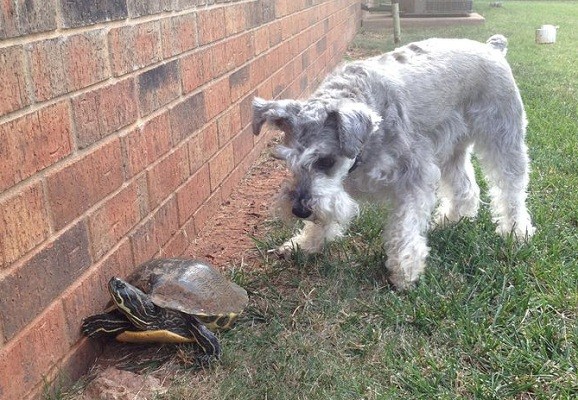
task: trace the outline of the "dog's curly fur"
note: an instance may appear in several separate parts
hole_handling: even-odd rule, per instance
[[[277,149],[277,155],[285,160],[294,177],[293,183],[282,191],[280,208],[305,221],[304,229],[280,247],[280,251],[289,253],[297,244],[304,252],[317,253],[325,243],[341,235],[358,212],[358,200],[386,202],[392,206],[383,234],[390,282],[402,290],[417,281],[424,268],[428,250],[426,235],[438,193],[439,203],[435,218],[436,223],[454,222],[463,217],[475,217],[478,211],[480,190],[476,182],[470,158],[473,151],[478,158],[490,185],[491,206],[498,233],[525,240],[535,232],[525,204],[529,169],[529,160],[525,143],[526,118],[520,94],[505,56],[507,49],[505,36],[493,35],[486,44],[464,39],[431,39],[410,44],[378,57],[345,64],[324,80],[312,97],[305,101],[291,100],[268,101],[254,98],[253,130],[256,135],[267,121],[285,132],[285,144]]]

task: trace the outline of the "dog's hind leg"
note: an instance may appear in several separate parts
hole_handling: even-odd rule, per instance
[[[529,179],[529,159],[526,146],[523,140],[523,129],[518,126],[513,126],[510,131],[499,132],[492,140],[488,140],[481,143],[476,143],[475,149],[490,186],[491,207],[494,221],[497,225],[496,231],[503,236],[514,234],[517,239],[522,241],[532,236],[535,230],[526,206],[527,190]],[[512,121],[505,121],[501,126],[508,127],[507,123]],[[495,140],[496,137],[502,140]]]
[[[435,217],[435,223],[438,225],[457,222],[461,217],[476,217],[479,207],[479,201],[480,189],[476,182],[474,170],[471,160],[471,145],[467,144],[458,144],[455,148],[453,154],[441,164],[441,176],[440,187],[438,188],[439,204]]]

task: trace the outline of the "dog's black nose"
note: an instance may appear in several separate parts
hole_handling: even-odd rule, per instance
[[[292,213],[297,217],[302,219],[306,219],[307,218],[312,214],[312,210],[304,206],[300,203],[298,203],[293,205],[292,209]]]

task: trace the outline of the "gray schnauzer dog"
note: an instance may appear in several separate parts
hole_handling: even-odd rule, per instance
[[[277,149],[277,156],[285,160],[293,175],[293,182],[281,192],[279,209],[305,221],[303,229],[278,249],[282,253],[289,253],[296,247],[307,253],[319,252],[325,243],[339,237],[359,211],[358,200],[391,204],[391,209],[383,234],[390,282],[399,289],[409,288],[423,272],[429,250],[426,239],[434,207],[438,204],[434,219],[435,224],[456,222],[463,217],[476,217],[480,202],[479,191],[470,157],[473,151],[477,156],[490,186],[491,206],[498,233],[526,241],[535,231],[526,207],[529,161],[525,141],[526,117],[520,94],[506,59],[507,43],[505,36],[494,35],[485,44],[465,39],[433,39],[412,43],[380,56],[344,64],[326,79],[307,101],[291,100],[268,101],[254,98],[253,131],[258,135],[265,121],[284,131],[284,144]]]

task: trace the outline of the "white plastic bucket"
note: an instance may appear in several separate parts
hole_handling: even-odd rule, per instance
[[[557,29],[559,27],[552,25],[543,25],[538,29],[536,31],[536,43],[540,44],[544,44],[555,43],[556,39]]]

